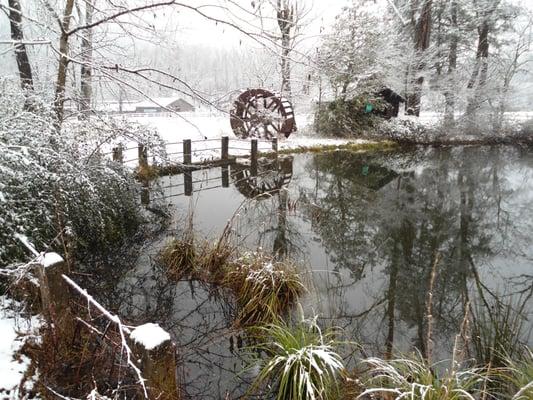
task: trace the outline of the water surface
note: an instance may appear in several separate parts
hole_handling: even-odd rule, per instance
[[[204,285],[188,282],[170,283],[152,261],[158,250],[167,239],[191,223],[196,232],[215,240],[229,222],[235,241],[244,249],[261,249],[282,258],[289,257],[301,265],[310,292],[303,301],[307,315],[319,315],[322,325],[342,327],[347,337],[364,345],[368,353],[382,355],[392,351],[427,351],[428,293],[433,281],[431,308],[432,341],[431,350],[435,359],[450,357],[454,341],[467,310],[477,304],[510,303],[528,319],[524,325],[524,339],[530,342],[533,284],[533,153],[518,149],[498,147],[444,148],[382,154],[362,154],[342,151],[320,154],[304,154],[261,162],[255,178],[246,164],[192,173],[194,196],[184,196],[184,175],[162,178],[163,202],[170,204],[174,214],[171,229],[147,248],[136,269],[122,278],[118,287],[128,292],[120,310],[131,317],[158,322],[170,332],[179,345],[186,391],[195,398],[235,397],[245,391],[253,371],[243,372],[239,348],[244,339],[232,327],[233,304],[228,296]]]

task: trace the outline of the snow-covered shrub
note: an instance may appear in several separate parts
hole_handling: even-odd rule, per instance
[[[422,142],[428,140],[428,128],[415,117],[410,118],[403,118],[405,119],[394,118],[382,122],[379,127],[377,134],[391,138],[392,140],[404,142],[414,142],[412,143]]]
[[[317,108],[315,115],[315,127],[321,135],[328,136],[342,137],[363,135],[371,133],[374,129],[383,119],[373,113],[368,111],[367,105],[371,103],[374,110],[380,111],[385,107],[382,100],[373,98],[371,100],[369,96],[362,95],[349,100],[338,99],[334,101],[324,104]]]
[[[53,113],[47,103],[40,104],[36,113],[22,110],[23,98],[17,91],[4,90],[0,98],[0,227],[0,265],[22,259],[25,252],[14,238],[16,234],[23,234],[33,241],[39,250],[43,250],[49,245],[56,248],[60,243],[54,237],[70,237],[77,251],[89,251],[103,248],[112,243],[117,243],[135,231],[141,220],[138,204],[138,186],[129,171],[103,157],[101,153],[106,145],[122,140],[137,138],[145,143],[158,144],[155,134],[140,126],[113,119],[97,117],[65,124],[59,132],[55,127]]]

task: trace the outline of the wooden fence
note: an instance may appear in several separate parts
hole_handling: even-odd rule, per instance
[[[229,136],[224,136],[219,139],[192,140],[188,139],[181,142],[164,144],[168,148],[172,146],[181,145],[181,151],[166,152],[167,159],[153,165],[149,165],[149,148],[140,142],[136,147],[126,148],[120,146],[113,148],[111,154],[114,161],[122,164],[135,162],[140,171],[154,171],[146,175],[165,176],[170,175],[183,174],[184,196],[190,196],[194,193],[192,172],[202,169],[217,167],[221,167],[221,173],[222,187],[229,187],[229,166],[236,163],[237,158],[250,158],[250,176],[255,177],[258,173],[258,159],[260,154],[259,143],[268,144],[267,150],[263,148],[263,152],[268,151],[274,158],[278,158],[278,139],[266,140],[261,140],[254,138],[250,140],[236,139],[230,140]],[[220,157],[193,161],[194,153],[210,152],[216,150]],[[143,187],[141,198],[143,204],[149,203],[149,184],[148,179],[141,179]],[[204,144],[217,141],[219,146],[193,150],[193,145],[197,143]],[[125,160],[124,152],[133,150],[137,150],[137,157]],[[174,158],[181,157],[179,161]],[[247,148],[241,145],[246,144]]]
[[[174,145],[182,145],[182,151],[167,152],[167,156],[182,156],[182,162],[167,160],[163,163],[158,165],[158,167],[181,167],[185,170],[194,170],[206,166],[217,166],[233,162],[236,157],[249,157],[252,167],[252,171],[257,170],[257,162],[259,151],[258,143],[268,143],[270,151],[277,155],[278,151],[278,139],[274,138],[271,140],[261,140],[254,138],[250,140],[234,139],[233,142],[243,143],[244,142],[248,144],[248,149],[242,147],[230,146],[230,140],[228,136],[224,136],[219,139],[192,140],[188,139],[174,143],[164,143],[167,148]],[[126,149],[120,146],[113,148],[111,153],[114,161],[122,163],[137,161],[139,167],[149,167],[149,158],[148,147],[140,142],[137,146],[137,158],[124,160],[124,151],[134,149],[130,148]],[[206,143],[214,141],[220,142],[219,146],[199,149],[195,152],[220,151],[220,158],[216,159],[212,158],[198,161],[193,161],[193,143]],[[234,154],[231,150],[238,150],[239,154]],[[245,155],[241,151],[246,151]]]

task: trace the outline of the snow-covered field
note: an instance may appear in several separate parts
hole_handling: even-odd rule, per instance
[[[190,139],[192,143],[192,162],[219,159],[221,155],[221,138],[227,135],[230,139],[229,150],[231,155],[240,156],[249,154],[251,145],[249,140],[242,140],[235,137],[230,125],[229,114],[220,112],[199,112],[161,115],[153,114],[125,116],[130,120],[156,129],[166,143],[166,149],[171,161],[183,162],[183,140]],[[356,144],[368,142],[360,139],[337,139],[318,136],[312,128],[313,115],[309,114],[302,114],[296,119],[299,130],[286,139],[282,138],[279,142],[279,149],[299,149],[320,146],[340,146],[348,144]],[[127,165],[136,167],[138,158],[137,149],[137,143],[126,143],[124,158]],[[426,126],[432,126],[442,119],[442,113],[424,112],[415,120]],[[528,120],[533,119],[533,112],[513,112],[506,114],[506,120],[510,123],[521,123]],[[258,145],[259,151],[266,152],[272,150],[269,142],[260,140]],[[402,118],[408,119],[413,117],[403,116]]]
[[[251,141],[236,138],[230,126],[229,114],[204,112],[197,112],[193,113],[184,113],[174,116],[156,116],[152,115],[142,116],[129,116],[130,120],[155,128],[166,143],[166,148],[169,158],[173,161],[179,162],[183,161],[183,140],[190,139],[192,144],[192,162],[221,158],[221,139],[224,135],[229,137],[229,155],[240,156],[250,154]],[[297,120],[299,130],[287,139],[283,138],[279,140],[279,150],[308,148],[323,145],[328,146],[340,146],[352,143],[364,143],[368,141],[357,139],[337,139],[318,137],[309,127],[312,123],[312,115],[302,115]],[[132,166],[137,165],[137,148],[135,143],[127,143],[124,153],[125,164]],[[263,152],[271,151],[272,147],[270,142],[260,140],[258,144],[258,151]]]
[[[533,119],[533,111],[523,111],[519,112],[506,112],[504,115],[505,120],[509,123],[521,123]],[[444,113],[427,111],[422,113],[418,119],[422,124],[431,126],[444,118]],[[455,116],[458,117],[458,115]]]

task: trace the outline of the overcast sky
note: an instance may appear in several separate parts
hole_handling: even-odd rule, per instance
[[[178,40],[185,40],[189,43],[199,44],[197,43],[225,46],[238,46],[240,41],[244,40],[242,34],[230,27],[207,20],[192,12],[183,10],[176,16]],[[321,27],[329,28],[333,23],[335,16],[339,14],[343,6],[349,4],[351,0],[300,0],[306,9],[310,10],[306,18],[309,23],[304,32],[309,41],[319,35]],[[211,16],[234,23],[242,27],[248,26],[252,29],[251,25],[257,26],[257,21],[250,15],[234,6],[229,6],[234,14],[230,15],[222,8],[229,5],[225,0],[188,0],[189,4],[196,6],[203,5],[202,11]],[[235,0],[243,9],[249,12],[253,10],[250,0]],[[524,5],[533,11],[533,0],[514,0],[515,3]],[[376,7],[385,4],[387,0],[376,0]],[[266,7],[264,16],[268,15]],[[274,17],[273,11],[269,17]],[[256,4],[260,0],[255,0]],[[221,8],[214,7],[213,4]]]
[[[177,29],[177,37],[190,43],[215,44],[225,46],[238,46],[241,40],[246,40],[243,34],[226,25],[209,21],[190,11],[183,10],[176,15]],[[307,11],[305,20],[309,23],[304,32],[306,37],[311,38],[319,34],[321,26],[327,27],[331,25],[335,17],[340,11],[344,5],[348,4],[350,0],[303,0],[303,5]],[[209,6],[215,4],[223,7],[229,4],[223,0],[189,0],[189,4],[197,6],[202,3],[206,6],[201,10],[209,15],[235,24],[249,30],[259,26],[258,21],[250,15],[234,6],[230,6],[233,16],[223,9]],[[253,9],[250,0],[235,0],[243,9],[251,12]],[[263,16],[272,18],[276,15],[265,6]]]

